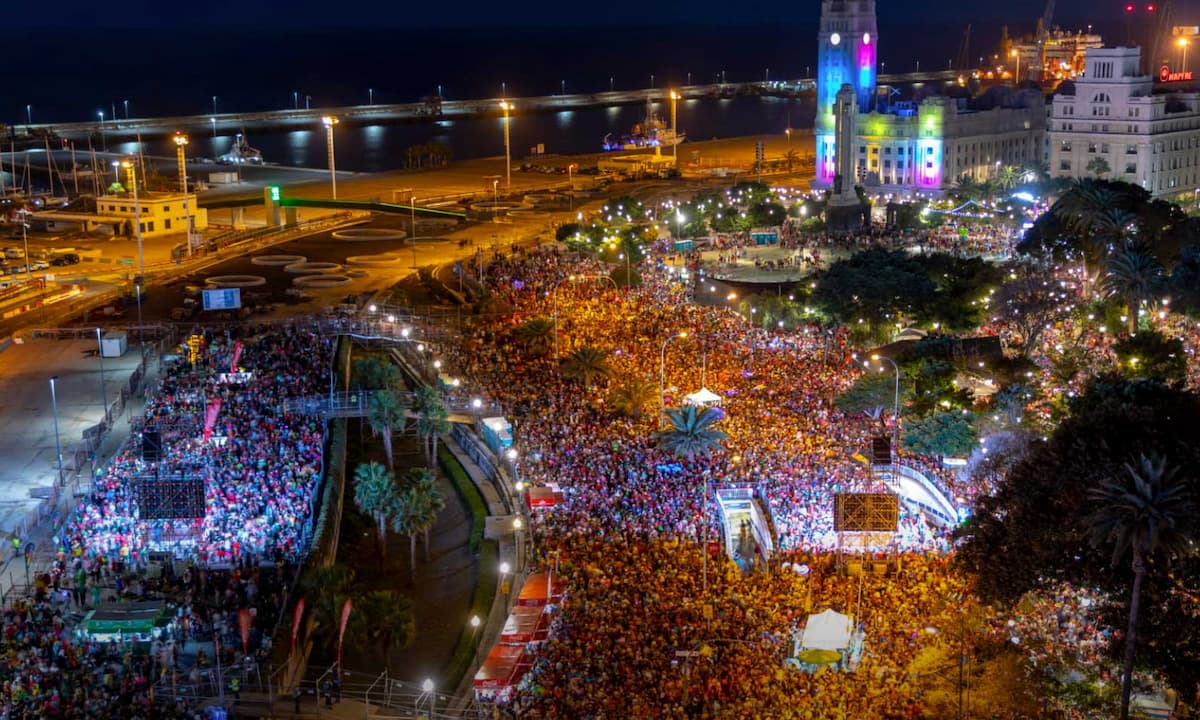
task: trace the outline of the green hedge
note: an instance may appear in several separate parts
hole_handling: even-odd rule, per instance
[[[478,574],[468,616],[475,615],[485,624],[490,614],[496,591],[498,580],[499,548],[495,540],[483,541],[483,533],[487,514],[486,503],[460,462],[444,445],[439,450],[439,461],[442,468],[467,506],[471,516],[470,550],[478,556]],[[449,689],[457,689],[475,659],[482,636],[480,631],[472,629],[468,623],[464,627],[449,663],[444,672],[442,685]]]

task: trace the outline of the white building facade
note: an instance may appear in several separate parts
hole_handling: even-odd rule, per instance
[[[1139,185],[1158,198],[1195,191],[1200,184],[1200,93],[1187,83],[1177,86],[1172,82],[1155,83],[1151,76],[1139,74],[1140,48],[1134,47],[1089,49],[1087,55],[1085,74],[1076,80],[1073,95],[1059,93],[1053,98],[1049,132],[1049,170],[1053,176],[1079,178],[1100,176]]]

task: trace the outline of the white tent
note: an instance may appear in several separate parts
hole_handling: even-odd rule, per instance
[[[851,645],[852,619],[848,616],[829,609],[817,614],[809,615],[801,643],[801,649],[813,649],[844,650]]]
[[[685,397],[686,404],[704,407],[716,405],[720,405],[721,397],[706,388],[701,388],[700,390]]]

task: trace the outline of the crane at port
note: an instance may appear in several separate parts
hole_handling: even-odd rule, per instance
[[[1150,74],[1156,74],[1160,63],[1166,62],[1166,56],[1169,51],[1167,46],[1171,41],[1172,4],[1171,0],[1162,0],[1156,6],[1157,19],[1149,45],[1150,55],[1145,60],[1146,71]]]
[[[1056,0],[1046,0],[1043,13],[1039,19],[1036,30],[1037,64],[1035,70],[1031,75],[1039,82],[1044,81],[1047,75],[1046,70],[1046,45],[1055,10]]]

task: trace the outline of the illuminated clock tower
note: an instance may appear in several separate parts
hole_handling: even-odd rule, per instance
[[[817,114],[815,122],[815,136],[817,160],[816,185],[830,186],[837,172],[835,157],[835,123],[834,108],[839,90],[846,84],[853,88],[858,112],[868,112],[872,109],[876,82],[877,32],[874,0],[823,0],[818,37],[817,88]]]

